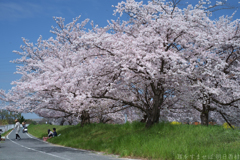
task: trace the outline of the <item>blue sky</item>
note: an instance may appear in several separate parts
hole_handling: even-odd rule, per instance
[[[20,45],[24,45],[23,44],[21,37],[27,38],[30,42],[36,43],[36,42],[41,34],[44,40],[54,35],[50,33],[51,26],[57,26],[52,16],[60,17],[64,17],[66,22],[67,23],[71,22],[73,18],[75,18],[81,15],[80,21],[88,18],[93,21],[101,27],[107,25],[107,20],[116,19],[116,17],[112,15],[113,13],[113,9],[112,5],[116,5],[123,0],[0,0],[0,60],[0,89],[3,89],[7,91],[11,88],[11,82],[20,78],[20,75],[13,74],[16,70],[16,65],[9,62],[11,60],[19,58],[20,57],[11,51],[16,50],[20,51]],[[212,18],[215,19],[221,15],[231,15],[235,10],[222,10],[214,13]],[[37,116],[33,114],[24,114],[25,118],[37,118]],[[237,0],[228,0],[228,2],[235,6],[238,5]],[[240,18],[240,11],[238,11],[235,16],[234,19]],[[188,3],[196,2],[195,3],[199,0],[188,0]],[[144,3],[147,3],[147,0],[143,0]],[[184,0],[184,5],[186,1],[187,3],[187,0]]]

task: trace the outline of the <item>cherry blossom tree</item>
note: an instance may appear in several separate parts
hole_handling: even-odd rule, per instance
[[[84,41],[91,41],[91,39],[85,39],[83,35],[88,34],[94,38],[94,33],[85,31],[84,27],[88,20],[83,21],[80,25],[76,23],[79,18],[76,19],[71,23],[64,25],[64,19],[60,18],[56,18],[57,25],[59,26],[52,31],[57,37],[55,39],[51,37],[47,40],[44,40],[40,37],[37,44],[34,45],[23,38],[25,45],[20,48],[24,51],[22,52],[14,51],[23,57],[12,62],[24,64],[18,68],[17,72],[23,76],[20,80],[13,82],[14,87],[7,93],[1,90],[2,99],[8,102],[7,109],[19,112],[35,112],[44,117],[50,117],[55,118],[64,117],[66,118],[75,115],[81,115],[84,110],[87,111],[92,110],[91,107],[95,102],[89,99],[86,99],[87,95],[87,88],[92,86],[88,85],[89,79],[92,74],[90,73],[94,71],[94,61],[96,56],[99,56],[97,51],[87,43]],[[73,42],[77,40],[77,45]],[[91,65],[89,69],[88,61]],[[117,119],[117,114],[115,114],[115,115]]]
[[[203,125],[208,125],[208,116],[210,111],[214,111],[220,113],[225,120],[230,124],[226,117],[235,121],[239,121],[237,117],[239,113],[239,106],[235,104],[239,102],[239,66],[238,62],[239,56],[239,20],[231,21],[232,17],[220,17],[220,19],[215,22],[213,30],[209,30],[205,29],[206,34],[211,35],[211,41],[203,46],[200,44],[195,44],[196,46],[200,46],[202,54],[195,53],[194,56],[197,58],[191,58],[194,62],[190,61],[197,66],[193,68],[189,71],[188,80],[184,81],[187,82],[184,86],[185,90],[183,89],[184,94],[182,99],[201,113],[201,121]],[[203,52],[206,52],[204,56]]]
[[[194,89],[202,107],[202,110],[195,106],[198,102],[194,101],[193,107],[201,112],[201,120],[203,125],[208,125],[208,115],[209,111],[217,110],[216,107],[210,107],[208,104],[214,102],[223,105],[229,105],[239,100],[238,97],[230,102],[226,103],[218,101],[214,97],[224,93],[226,89],[231,90],[230,93],[237,93],[239,88],[237,81],[231,81],[225,77],[228,76],[223,71],[225,67],[229,65],[220,56],[217,50],[221,50],[226,46],[219,41],[225,42],[227,41],[219,38],[227,35],[222,28],[219,28],[218,24],[222,24],[223,18],[216,22],[211,20],[205,10],[207,9],[200,4],[193,8],[190,4],[187,9],[182,10],[173,5],[165,4],[162,0],[157,3],[150,3],[147,5],[130,0],[128,1],[119,3],[115,12],[123,13],[127,13],[131,17],[129,21],[113,21],[110,25],[115,33],[115,41],[113,42],[107,38],[101,40],[98,47],[110,53],[109,56],[120,57],[117,61],[125,64],[117,69],[122,70],[123,78],[127,77],[126,83],[131,87],[130,91],[135,90],[135,94],[131,94],[133,100],[130,101],[118,96],[112,96],[114,93],[107,89],[100,95],[94,98],[103,98],[119,100],[125,104],[131,105],[145,112],[148,116],[148,120],[147,127],[158,121],[160,109],[163,104],[167,92],[174,90],[175,96],[180,93],[184,95],[188,91],[176,93],[183,87],[177,85],[185,77],[191,80],[195,80]],[[147,93],[152,92],[151,98],[147,98],[152,102],[152,106],[148,105],[147,100],[143,101],[138,92],[144,90],[143,84],[149,87]],[[229,32],[237,32],[238,28],[238,19],[228,26]],[[226,87],[214,87],[215,83],[220,83]],[[209,95],[211,95],[212,102],[209,101]],[[232,43],[238,43],[235,39]],[[219,107],[219,113],[223,114]],[[230,19],[225,19],[228,23]],[[227,96],[225,93],[223,97]]]
[[[171,1],[177,3],[170,3],[162,1],[155,1],[145,4],[131,0],[125,2],[121,2],[116,6],[115,15],[120,14],[118,20],[109,22],[108,26],[101,28],[92,24],[92,29],[87,31],[84,27],[89,20],[85,20],[81,23],[77,23],[79,17],[65,26],[63,18],[55,18],[58,27],[54,28],[52,32],[57,38],[51,37],[47,40],[38,39],[38,43],[34,45],[23,38],[25,46],[21,46],[22,52],[14,51],[23,57],[12,62],[23,64],[18,68],[16,73],[21,74],[22,78],[12,83],[14,87],[7,93],[0,91],[1,99],[7,102],[6,109],[19,112],[35,112],[44,117],[61,118],[67,118],[75,117],[83,123],[91,118],[104,124],[112,119],[119,121],[123,120],[123,114],[126,109],[131,110],[130,120],[135,120],[142,116],[147,117],[146,128],[158,122],[162,113],[171,120],[173,109],[178,114],[180,109],[186,111],[193,108],[201,113],[202,124],[208,125],[208,112],[213,111],[220,113],[223,117],[228,116],[236,117],[238,110],[237,104],[239,99],[238,54],[239,20],[232,21],[226,17],[222,17],[218,20],[211,20],[204,1],[200,1],[194,8],[191,4],[182,9],[177,7],[178,1]],[[130,19],[126,21],[120,21],[123,13],[129,14]],[[179,105],[173,105],[182,103],[189,107],[185,110]]]
[[[187,65],[186,56],[192,52],[189,51],[195,48],[195,41],[199,41],[205,38],[201,34],[198,23],[209,24],[211,21],[203,10],[189,6],[186,10],[182,10],[176,7],[174,8],[170,5],[165,4],[157,5],[151,2],[147,5],[130,0],[129,1],[119,3],[115,12],[121,15],[123,12],[128,13],[131,17],[129,21],[123,21],[121,24],[120,21],[112,21],[110,24],[111,29],[115,32],[112,39],[104,37],[99,42],[97,47],[109,53],[109,57],[114,57],[116,61],[121,63],[118,69],[122,76],[121,80],[126,82],[122,84],[129,86],[133,85],[132,89],[127,89],[130,91],[134,90],[134,87],[143,89],[147,86],[146,92],[150,94],[151,98],[139,103],[138,92],[138,88],[134,95],[131,93],[132,100],[117,96],[112,96],[113,92],[107,89],[98,96],[92,96],[95,98],[104,98],[118,100],[127,105],[130,105],[140,109],[148,115],[147,127],[159,121],[160,109],[164,102],[165,97],[164,96],[178,85],[178,81],[188,74],[188,73],[183,70]],[[150,102],[151,100],[152,105],[145,105]],[[147,106],[147,109],[143,108]]]

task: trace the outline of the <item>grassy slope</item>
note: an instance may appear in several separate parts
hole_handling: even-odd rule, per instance
[[[6,140],[6,136],[13,130],[11,129],[1,134],[1,137],[5,137]],[[3,143],[5,141],[0,141],[0,143]],[[0,157],[1,157],[1,156],[0,155]]]
[[[79,126],[64,126],[42,125],[30,125],[28,128],[29,132],[33,135],[40,138],[47,135],[46,133],[47,129],[57,128],[57,132],[62,135],[48,140],[49,142],[66,146],[90,150],[102,151],[108,153],[120,154],[122,156],[127,156],[160,159],[179,159],[180,154],[181,156],[187,155],[189,159],[193,159],[189,156],[192,155],[196,158],[199,154],[201,160],[203,156],[209,156],[213,155],[213,159],[216,159],[216,155],[222,154],[220,155],[226,154],[227,156],[232,155],[239,154],[240,146],[240,135],[239,130],[227,130],[219,126],[211,126],[207,127],[203,126],[185,125],[172,125],[168,123],[160,123],[149,129],[145,129],[144,124],[135,122],[131,124],[129,123],[122,125],[100,124],[91,124],[82,128]]]
[[[11,129],[1,134],[2,138],[4,136],[6,136],[13,130]]]

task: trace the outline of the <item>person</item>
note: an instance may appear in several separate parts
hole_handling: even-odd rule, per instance
[[[3,132],[1,128],[0,130],[0,141],[5,141],[5,139],[1,137],[1,132]]]
[[[2,129],[0,129],[0,142],[1,140],[1,135]]]
[[[22,121],[22,125],[23,129],[22,131],[24,134],[25,125],[24,121],[23,123]]]
[[[48,130],[48,136],[49,138],[53,137],[53,133],[49,128]]]
[[[57,137],[57,135],[56,128],[53,128],[53,137]]]
[[[25,128],[25,122],[22,122],[22,127]]]
[[[47,141],[46,140],[53,137],[53,133],[49,128],[48,131],[48,137],[43,137],[43,141]]]
[[[14,130],[15,128],[16,130],[16,141],[18,137],[20,140],[21,138],[19,135],[20,128],[20,124],[17,118],[15,121],[16,122]]]

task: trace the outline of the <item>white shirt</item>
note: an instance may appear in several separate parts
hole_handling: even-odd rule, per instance
[[[52,134],[53,137],[53,132],[51,130],[48,135],[48,137]]]
[[[17,135],[19,133],[20,129],[20,123],[18,121],[15,125],[16,133]]]

